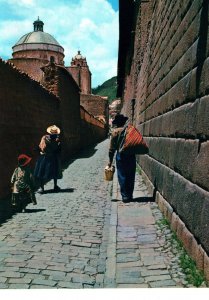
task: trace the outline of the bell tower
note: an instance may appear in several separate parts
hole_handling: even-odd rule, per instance
[[[71,62],[71,66],[67,68],[80,88],[82,94],[91,94],[91,73],[90,71],[85,57],[81,55],[80,49],[79,51],[78,49],[78,53],[73,57]]]

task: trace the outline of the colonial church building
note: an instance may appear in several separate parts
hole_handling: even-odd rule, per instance
[[[33,22],[33,31],[22,36],[12,48],[13,50],[12,57],[9,61],[14,64],[17,68],[26,73],[32,78],[44,84],[46,77],[44,73],[47,69],[44,67],[53,64],[65,68],[69,72],[73,79],[80,89],[81,99],[81,105],[90,113],[95,117],[101,120],[106,124],[108,124],[108,102],[106,97],[96,96],[91,94],[91,74],[86,58],[82,55],[80,51],[72,58],[71,64],[68,68],[64,63],[64,49],[53,36],[48,33],[44,32],[44,23],[39,18]],[[52,86],[50,91],[53,91]]]

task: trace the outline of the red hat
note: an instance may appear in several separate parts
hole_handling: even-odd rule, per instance
[[[32,158],[24,154],[22,154],[18,156],[18,164],[23,167],[24,166],[28,165],[30,162]]]

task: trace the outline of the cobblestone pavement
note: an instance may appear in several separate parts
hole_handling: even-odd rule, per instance
[[[141,176],[137,172],[136,175],[134,197],[134,201],[129,203],[122,203],[119,191],[117,176],[114,177],[111,216],[111,225],[110,223],[111,238],[109,239],[107,261],[107,268],[105,281],[108,286],[120,288],[174,288],[195,287],[188,283],[181,267],[179,258],[181,253],[179,249],[176,241],[172,239],[172,233],[168,226],[162,226],[164,218],[156,203],[152,199],[152,195],[149,194]],[[204,282],[201,287],[206,287]]]
[[[155,203],[147,202],[149,196],[141,177],[137,174],[135,193],[136,202],[123,204],[119,198],[116,176],[113,182],[113,200],[111,196],[112,183],[108,183],[103,180],[103,170],[107,161],[108,139],[88,151],[81,153],[69,165],[64,172],[63,179],[58,182],[63,191],[56,193],[52,192],[52,181],[46,185],[47,192],[43,195],[37,195],[38,206],[28,205],[26,213],[18,213],[14,215],[0,226],[0,289],[36,289],[69,288],[78,289],[82,288],[141,287],[181,287],[188,286],[183,273],[178,264],[178,256],[172,252],[169,242],[155,224],[162,216]]]
[[[106,265],[106,254],[108,235],[108,228],[111,204],[110,197],[110,186],[103,179],[103,168],[107,160],[107,147],[108,141],[99,144],[94,148],[82,153],[72,162],[64,172],[63,177],[58,183],[62,190],[60,193],[52,193],[53,182],[49,182],[46,186],[48,193],[41,195],[37,194],[37,198],[38,206],[28,205],[28,209],[26,213],[17,213],[0,227],[0,288],[22,288],[26,289],[55,288],[98,288],[103,287],[103,282]]]

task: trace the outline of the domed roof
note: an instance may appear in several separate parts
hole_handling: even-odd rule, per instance
[[[63,48],[52,35],[43,31],[43,27],[44,23],[38,18],[38,20],[34,21],[33,26],[34,24],[34,31],[26,34],[21,37],[16,44],[12,47],[14,52],[22,50],[44,49],[45,51],[46,47],[48,49],[53,48],[50,50],[54,50],[60,52],[64,52]]]
[[[49,44],[56,45],[60,46],[60,45],[56,40],[54,37],[47,33],[40,31],[36,31],[28,33],[21,37],[15,45],[16,46],[22,44],[38,43],[45,44]]]

